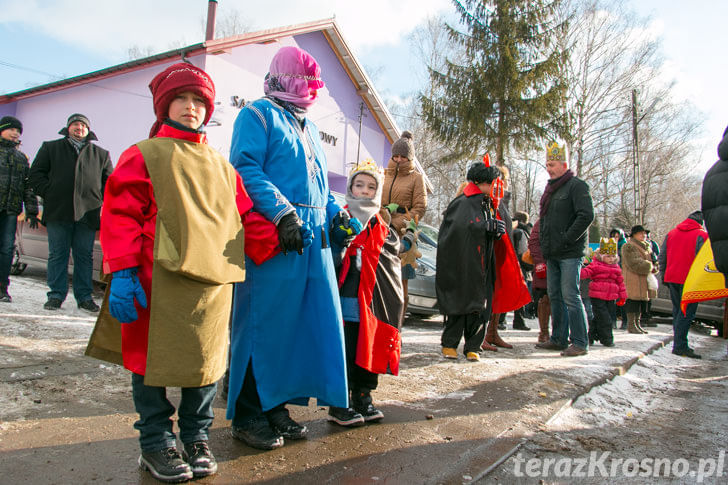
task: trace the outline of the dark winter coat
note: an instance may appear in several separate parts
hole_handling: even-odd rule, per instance
[[[513,229],[513,237],[512,237],[514,249],[518,257],[519,261],[524,277],[527,281],[531,281],[531,273],[533,269],[533,265],[522,261],[522,256],[529,249],[530,232],[529,227],[519,221],[517,227]]]
[[[587,245],[587,231],[594,218],[593,205],[588,185],[578,177],[573,177],[552,194],[546,213],[540,220],[540,229],[539,234],[541,250],[545,259],[563,260],[562,259],[583,258]]]
[[[496,273],[495,268],[494,237],[486,232],[486,221],[496,217],[490,198],[471,183],[465,189],[464,193],[452,200],[446,209],[439,231],[436,264],[438,270],[436,274],[436,290],[439,309],[443,315],[459,315],[483,311],[486,307],[486,300],[490,300],[494,289]]]
[[[97,137],[90,131],[84,146],[78,154],[67,137],[52,141],[43,142],[30,168],[29,183],[37,194],[43,198],[43,212],[42,223],[55,222],[72,222],[81,221],[95,229],[99,228],[100,211],[106,181],[113,169],[108,151],[92,143]]]
[[[728,275],[728,128],[723,139],[718,147],[719,159],[706,174],[703,182],[702,193],[702,209],[705,225],[710,238],[714,259],[717,269],[723,273]]]
[[[37,199],[28,182],[29,163],[27,156],[16,148],[16,143],[9,140],[0,139],[0,210],[12,214],[20,214],[23,210],[24,203],[26,215],[33,216],[38,215],[38,208]]]

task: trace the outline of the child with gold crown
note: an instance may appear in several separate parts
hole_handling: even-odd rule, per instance
[[[412,247],[415,236],[413,231],[407,231],[401,242],[387,217],[380,213],[382,172],[373,160],[367,160],[356,165],[348,175],[345,208],[351,216],[349,227],[336,226],[331,229],[332,252],[334,256],[343,317],[348,384],[351,398],[349,408],[329,407],[329,420],[343,426],[357,426],[381,420],[384,414],[372,404],[371,391],[377,388],[379,374],[398,374],[401,347],[400,328],[404,299],[402,286],[399,253]]]
[[[610,315],[615,313],[614,305],[621,306],[626,302],[627,294],[621,269],[618,263],[617,248],[617,240],[612,238],[608,239],[602,238],[599,249],[592,254],[592,262],[581,270],[581,279],[590,279],[589,290],[589,295],[592,305],[594,318],[589,323],[588,337],[590,346],[595,341],[599,341],[605,346],[610,347],[614,346],[611,319]]]

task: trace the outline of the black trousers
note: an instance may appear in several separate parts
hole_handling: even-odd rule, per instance
[[[344,327],[345,346],[348,386],[352,392],[363,391],[367,392],[376,389],[378,384],[378,374],[369,371],[356,364],[356,352],[358,340],[359,326],[359,322],[345,322]]]
[[[644,300],[635,300],[627,299],[625,304],[623,307],[626,313],[634,313],[638,314],[638,317],[647,313],[647,307],[648,301]]]
[[[252,368],[252,361],[249,360],[246,373],[241,390],[235,405],[235,414],[232,421],[232,425],[238,427],[246,425],[258,417],[267,416],[279,413],[288,413],[284,403],[281,404],[264,413],[260,401],[256,382]]]
[[[445,315],[444,327],[441,339],[441,343],[442,347],[457,348],[462,337],[464,337],[465,342],[464,349],[464,353],[473,352],[479,352],[485,337],[485,328],[488,320],[484,321],[480,313],[469,313],[471,314],[451,315]]]
[[[588,336],[590,341],[598,341],[605,345],[610,345],[613,343],[612,320],[611,316],[614,312],[615,302],[611,300],[604,300],[592,297],[591,300],[594,317],[589,323],[589,329]]]

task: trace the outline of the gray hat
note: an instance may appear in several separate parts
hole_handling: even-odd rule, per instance
[[[399,139],[393,143],[391,152],[392,156],[399,155],[405,157],[409,160],[414,160],[415,156],[413,143],[412,138],[413,138],[412,134],[408,131],[404,131]]]
[[[70,127],[71,124],[77,121],[79,121],[83,123],[90,129],[90,122],[88,118],[84,115],[79,113],[74,113],[68,118],[66,127]]]

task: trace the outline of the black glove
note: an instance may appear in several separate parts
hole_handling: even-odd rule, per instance
[[[282,217],[278,225],[279,244],[282,251],[285,255],[289,251],[296,251],[300,254],[302,254],[304,244],[301,230],[303,226],[303,222],[294,211]]]
[[[26,220],[27,220],[31,229],[35,229],[38,227],[39,221],[39,220],[36,215],[29,215],[31,216],[26,216]]]
[[[486,233],[493,235],[496,238],[500,238],[506,232],[506,228],[505,223],[501,220],[493,218],[494,219],[488,219],[485,223],[485,227]]]

